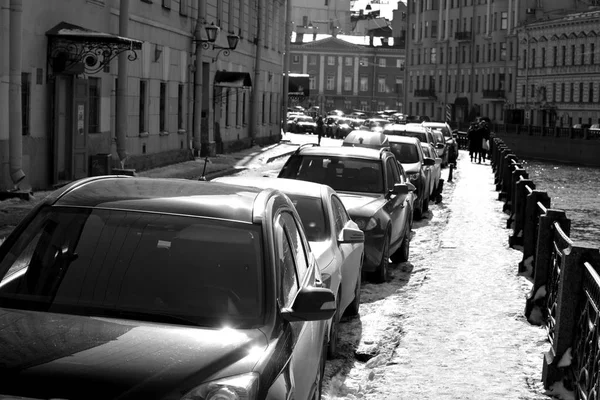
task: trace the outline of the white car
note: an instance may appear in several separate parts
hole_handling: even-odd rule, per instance
[[[437,153],[436,149],[431,144],[427,143],[421,143],[421,148],[422,146],[424,157],[435,159],[435,164],[427,166],[430,170],[429,178],[430,180],[430,199],[436,201],[438,200],[441,195],[442,184],[441,177],[441,170],[442,160]]]
[[[212,181],[244,186],[277,189],[287,195],[295,205],[303,225],[312,252],[317,259],[323,282],[336,295],[337,311],[329,323],[328,357],[333,357],[336,353],[338,338],[338,326],[342,315],[356,316],[359,312],[361,279],[364,252],[364,234],[351,219],[337,193],[329,186],[311,182],[291,179],[263,177],[232,176],[217,178]]]

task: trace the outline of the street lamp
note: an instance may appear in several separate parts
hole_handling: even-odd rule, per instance
[[[217,54],[213,59],[213,63],[217,60],[222,52],[226,57],[230,54],[231,50],[235,50],[238,44],[239,40],[239,36],[232,33],[228,34],[227,37],[228,47],[219,46],[215,43],[218,37],[220,31],[220,27],[216,26],[214,22],[209,25],[205,26],[207,38],[206,40],[200,39],[199,41],[204,49],[218,49],[220,50]]]

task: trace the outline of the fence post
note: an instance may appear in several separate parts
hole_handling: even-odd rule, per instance
[[[507,221],[507,228],[511,228],[514,220],[515,204],[516,199],[515,198],[516,194],[517,184],[521,179],[528,179],[528,174],[525,169],[522,168],[520,164],[513,164],[510,183],[509,190],[507,198],[503,207],[503,212],[509,212],[509,217]]]
[[[505,163],[502,174],[501,188],[501,192],[498,198],[500,200],[509,201],[511,197],[512,185],[512,173],[515,167],[517,160],[516,155],[511,153],[505,157]]]
[[[534,259],[534,276],[533,285],[530,292],[527,297],[525,311],[525,316],[530,323],[537,325],[543,324],[547,317],[545,308],[547,293],[547,285],[552,265],[552,254],[554,246],[554,231],[552,227],[553,223],[559,221],[561,228],[564,232],[570,232],[570,221],[563,210],[547,209],[546,213],[539,217],[539,222],[536,247]],[[533,309],[537,306],[541,309],[537,310],[542,314],[539,321],[532,315]]]
[[[546,210],[550,208],[551,203],[550,198],[546,192],[536,190],[532,190],[530,194],[527,195],[523,223],[523,258],[518,267],[518,272],[523,275],[530,278],[534,278],[535,270],[535,253],[537,242],[539,222],[540,215],[544,214]],[[531,188],[534,189],[536,185],[532,184]],[[538,207],[539,202],[544,208]]]
[[[503,174],[504,169],[506,165],[506,161],[505,159],[508,154],[511,154],[511,151],[508,147],[501,149],[498,161],[498,167],[496,171],[495,177],[496,191],[501,191],[501,186]]]
[[[522,178],[517,181],[513,196],[512,213],[510,221],[512,217],[512,234],[509,238],[509,247],[522,246],[524,239],[523,240],[524,231],[523,233],[527,195],[529,195],[529,191],[534,189],[535,186],[532,180],[528,179],[528,175],[526,171]]]
[[[582,281],[584,270],[583,262],[586,253],[598,250],[580,246],[576,246],[569,240],[568,245],[560,250],[560,275],[557,283],[555,303],[549,304],[550,308],[555,307],[554,324],[553,331],[549,328],[549,337],[551,341],[551,349],[544,355],[542,378],[545,389],[549,389],[552,384],[562,379],[566,368],[558,365],[567,350],[573,345],[575,336],[575,327],[578,320],[577,309],[580,298],[583,293],[582,286]]]

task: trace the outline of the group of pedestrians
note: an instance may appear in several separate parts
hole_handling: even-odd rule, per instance
[[[489,121],[485,118],[479,118],[474,122],[472,123],[467,132],[468,146],[471,162],[485,163],[486,158],[489,147],[490,132],[489,127]]]

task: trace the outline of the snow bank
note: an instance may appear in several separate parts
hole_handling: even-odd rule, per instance
[[[567,389],[564,385],[563,381],[558,381],[553,384],[550,389],[545,392],[545,394],[550,396],[555,397],[561,400],[575,400],[574,392]]]

